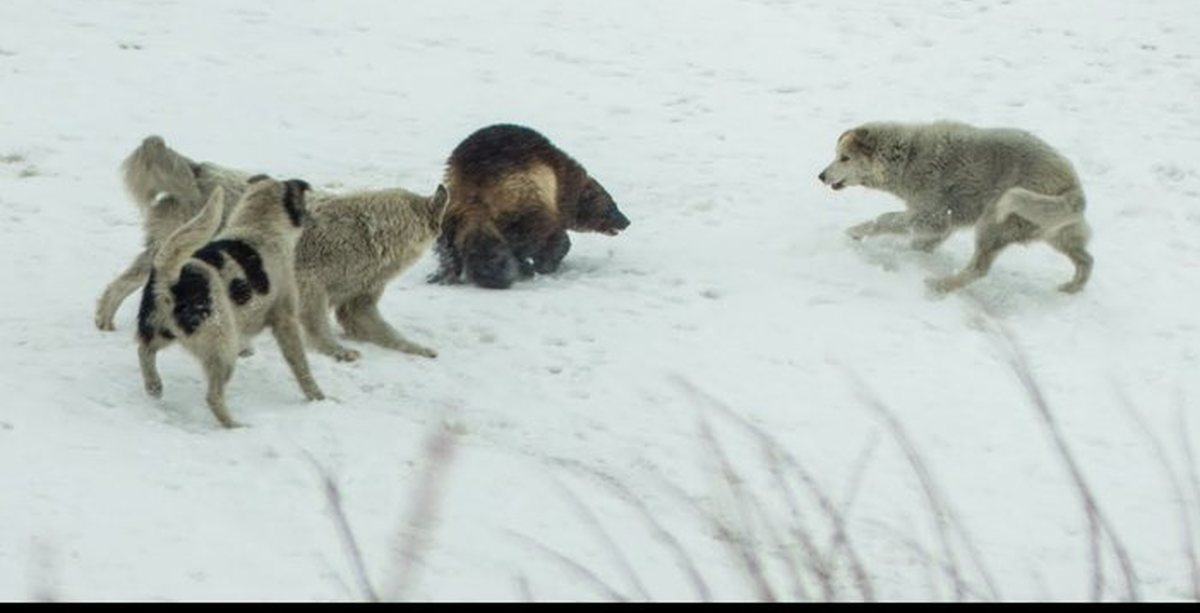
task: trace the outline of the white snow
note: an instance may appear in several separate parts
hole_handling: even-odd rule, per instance
[[[550,0],[328,1],[6,0],[0,4],[0,429],[0,600],[345,600],[362,598],[325,497],[317,465],[335,478],[373,584],[386,596],[420,600],[586,600],[610,598],[578,566],[629,599],[690,600],[704,596],[639,511],[634,499],[679,540],[712,598],[736,601],[760,596],[706,513],[740,526],[738,501],[753,500],[787,544],[781,549],[760,528],[748,535],[779,598],[822,597],[817,584],[798,594],[779,552],[801,557],[796,528],[805,527],[827,551],[831,529],[803,487],[793,482],[798,517],[741,420],[771,433],[842,510],[877,599],[954,599],[952,581],[936,566],[956,559],[973,598],[1078,600],[1093,597],[1087,520],[1063,462],[993,333],[1001,324],[1016,336],[1103,511],[1131,554],[1142,599],[1194,599],[1185,534],[1200,538],[1200,493],[1189,488],[1185,442],[1200,449],[1200,354],[1200,5],[1191,0],[841,2],[748,0],[555,2]],[[231,411],[250,428],[223,432],[205,407],[200,367],[179,348],[161,355],[165,398],[143,393],[132,339],[137,293],[118,312],[118,333],[97,332],[91,321],[96,297],[141,245],[136,208],[122,192],[116,166],[145,135],[155,133],[194,158],[338,188],[399,186],[431,194],[449,151],[472,130],[497,121],[530,124],[584,164],[611,192],[634,224],[618,238],[577,234],[562,271],[500,292],[425,284],[429,256],[389,287],[382,308],[393,325],[441,354],[433,361],[357,344],[364,360],[349,366],[312,354],[311,365],[329,401],[306,403],[268,334],[238,366],[229,393]],[[899,238],[853,244],[842,229],[899,205],[893,197],[857,188],[835,194],[816,181],[841,131],[863,121],[940,119],[1030,129],[1073,159],[1087,190],[1097,269],[1088,289],[1074,297],[1053,290],[1071,275],[1069,262],[1043,245],[1008,250],[988,277],[958,295],[935,299],[921,280],[961,267],[972,250],[967,231],[932,255],[913,254]],[[453,459],[441,464],[435,524],[422,527],[430,547],[406,576],[396,550],[426,464],[423,444],[438,431],[455,436]],[[929,504],[897,438],[863,395],[876,395],[904,428],[993,579],[992,594],[961,540],[943,549]],[[1112,553],[1104,549],[1105,600],[1126,596]],[[706,427],[741,476],[733,497]],[[841,556],[835,597],[861,600]],[[1156,435],[1172,469],[1164,468],[1133,413]]]

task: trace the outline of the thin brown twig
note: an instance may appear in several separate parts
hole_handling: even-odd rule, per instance
[[[551,558],[590,584],[606,598],[613,601],[626,602],[630,599],[603,580],[593,571],[566,555],[526,535],[510,530],[505,530],[509,535],[526,546],[539,552]]]
[[[1024,351],[1006,327],[996,322],[993,328],[1007,354],[1007,362],[1017,377],[1051,438],[1057,452],[1065,466],[1083,506],[1088,523],[1093,553],[1093,581],[1092,598],[1099,601],[1103,595],[1102,562],[1099,555],[1100,537],[1106,537],[1121,570],[1125,585],[1125,598],[1130,601],[1140,601],[1139,581],[1131,558],[1123,543],[1104,514],[1092,490],[1070,448],[1039,383],[1033,373]]]
[[[753,539],[751,513],[748,505],[754,497],[742,488],[742,478],[738,475],[721,446],[713,434],[707,422],[701,419],[700,423],[701,437],[708,445],[718,463],[724,482],[729,489],[735,507],[740,517],[743,532],[739,534],[727,524],[722,523],[719,527],[725,534],[726,540],[742,563],[742,567],[753,586],[760,602],[776,602],[778,599],[766,575],[765,567],[756,547],[752,546]]]
[[[1187,462],[1186,468],[1194,502],[1200,509],[1200,469],[1198,469],[1190,438],[1185,412],[1181,407],[1177,414],[1177,420],[1179,424],[1178,430],[1181,441],[1181,445]],[[1198,554],[1194,546],[1189,552],[1189,559],[1193,568],[1192,579],[1192,588],[1194,600],[1200,601],[1200,570],[1196,570],[1198,565],[1197,558]]]
[[[848,518],[861,488],[867,468],[874,454],[879,442],[878,437],[872,434],[856,459],[848,482],[849,484],[844,499],[836,507],[837,514],[841,517]],[[836,572],[837,557],[830,557],[830,570],[828,571],[831,575]],[[828,547],[832,552],[837,545],[836,535],[832,535]]]
[[[568,469],[591,478],[613,492],[636,511],[649,528],[653,536],[671,552],[678,566],[688,578],[701,601],[708,602],[712,600],[711,590],[692,557],[675,535],[665,528],[652,512],[644,501],[625,485],[607,474],[572,459],[560,458],[552,458],[556,463]]]
[[[318,474],[338,538],[350,562],[352,573],[362,597],[368,602],[379,602],[379,597],[369,577],[362,552],[345,512],[339,487],[330,472],[311,455],[306,453],[310,462]]]
[[[763,449],[767,459],[768,470],[788,509],[791,523],[788,532],[799,545],[805,557],[805,564],[821,590],[823,600],[827,602],[837,601],[839,595],[836,581],[834,579],[834,563],[824,555],[806,525],[795,492],[783,470],[783,461],[773,449]],[[796,577],[798,595],[807,598],[807,594],[800,592],[802,585],[798,571],[793,571]]]
[[[864,601],[875,601],[874,588],[870,577],[849,535],[844,517],[839,514],[836,506],[807,469],[772,436],[744,418],[723,403],[702,391],[685,378],[677,376],[673,378],[678,386],[691,396],[699,405],[715,411],[751,435],[769,454],[774,453],[793,472],[815,500],[833,529],[838,552],[846,557],[856,587]]]
[[[959,539],[968,550],[968,554],[993,599],[999,599],[997,586],[972,539],[967,533],[962,522],[947,501],[942,490],[908,432],[887,406],[871,392],[864,382],[848,371],[863,401],[882,418],[897,442],[918,479],[935,519],[935,527],[945,559],[944,569],[953,583],[956,600],[964,600],[969,588],[961,573],[960,567],[951,538],[950,529],[958,533]]]
[[[602,544],[613,559],[632,587],[643,600],[653,600],[648,590],[633,567],[630,561],[590,507],[581,500],[572,490],[555,478],[551,477],[549,481],[555,485],[575,509],[577,513],[589,526],[594,533],[598,535]]]
[[[393,551],[396,567],[393,583],[388,591],[387,601],[401,601],[415,580],[416,573],[431,543],[430,533],[438,515],[438,508],[443,496],[442,491],[456,447],[456,436],[445,429],[439,429],[427,438],[423,452],[424,466],[411,499],[412,504],[403,524]]]
[[[1137,412],[1128,396],[1120,388],[1114,391],[1128,415],[1151,446],[1161,471],[1165,474],[1175,499],[1183,534],[1180,543],[1184,555],[1189,564],[1189,574],[1193,590],[1193,599],[1200,601],[1200,561],[1197,556],[1187,501],[1183,487],[1164,446],[1141,414]]]

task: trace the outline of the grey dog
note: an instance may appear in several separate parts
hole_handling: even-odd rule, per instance
[[[943,121],[929,124],[869,123],[842,133],[836,144],[836,159],[817,177],[836,191],[856,184],[890,193],[904,200],[907,210],[887,213],[846,230],[854,240],[881,234],[911,234],[913,247],[927,252],[939,246],[956,228],[975,227],[975,253],[965,268],[957,274],[928,280],[930,287],[939,292],[954,291],[986,275],[998,254],[1009,244],[1043,240],[1066,256],[1075,266],[1074,278],[1058,287],[1062,292],[1075,293],[1084,288],[1092,272],[1093,258],[1086,249],[1091,232],[1084,219],[1085,197],[1072,163],[1037,137],[1016,129],[983,129],[956,122]]]

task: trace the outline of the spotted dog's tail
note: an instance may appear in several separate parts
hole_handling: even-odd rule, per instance
[[[152,273],[159,283],[170,287],[177,281],[182,268],[195,252],[207,243],[219,229],[224,212],[224,190],[218,186],[213,192],[208,201],[198,214],[171,234],[164,242],[154,257]]]

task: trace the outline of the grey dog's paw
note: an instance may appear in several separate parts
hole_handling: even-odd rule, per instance
[[[1071,281],[1058,286],[1058,290],[1064,293],[1071,294],[1075,294],[1082,290],[1085,284],[1081,282]]]
[[[869,221],[867,222],[861,223],[846,229],[846,234],[851,238],[857,241],[860,241],[873,233],[874,226],[874,222]]]
[[[953,276],[945,277],[932,277],[925,280],[926,286],[932,291],[938,294],[945,294],[955,290],[959,287],[959,282],[957,278]]]
[[[429,358],[436,358],[438,354],[435,350],[419,345],[414,344],[405,352]]]
[[[161,398],[163,393],[163,385],[161,380],[146,382],[145,385],[146,392],[152,397],[157,398]]]

